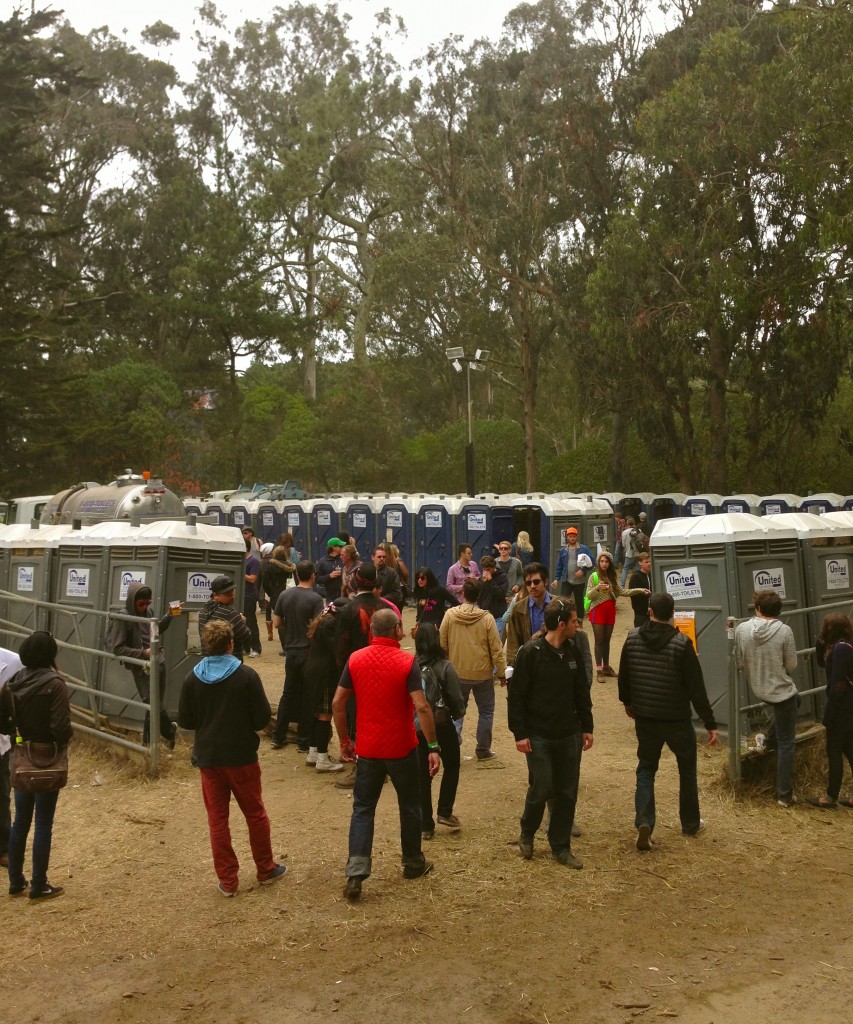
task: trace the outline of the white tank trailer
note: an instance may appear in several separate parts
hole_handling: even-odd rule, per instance
[[[40,520],[41,525],[71,525],[78,523],[83,526],[109,520],[124,520],[141,523],[173,519],[186,520],[186,512],[180,499],[157,478],[153,478],[147,472],[140,475],[127,468],[124,474],[106,485],[90,482],[79,483],[52,496],[43,509]]]

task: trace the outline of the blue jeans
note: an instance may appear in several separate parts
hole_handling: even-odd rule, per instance
[[[460,683],[466,713],[471,694],[473,694],[478,711],[478,719],[476,735],[476,747],[475,752],[478,758],[482,758],[491,751],[495,705],[495,684],[493,679],[481,681],[472,681],[462,679]],[[462,717],[454,722],[461,745],[462,733],[465,717],[465,712]]]
[[[529,784],[520,825],[522,836],[532,837],[541,825],[546,803],[550,802],[550,815],[548,827],[549,845],[554,853],[570,849],[572,828],[577,798],[582,747],[582,738],[579,733],[558,739],[547,739],[533,736],[529,737],[532,751],[526,755],[528,768]]]
[[[405,757],[398,759],[376,759],[358,756],[353,796],[353,807],[349,835],[349,857],[345,871],[346,877],[367,878],[371,874],[375,811],[387,774],[395,788],[399,810],[403,868],[421,868],[425,861],[421,846],[421,815],[417,747]]]
[[[773,719],[767,731],[766,740],[768,748],[777,748],[777,799],[790,803],[793,798],[793,783],[795,763],[795,748],[797,713],[800,702],[799,694],[795,695],[781,702],[769,705],[773,712]]]
[[[10,888],[25,884],[23,869],[26,844],[34,814],[35,820],[32,855],[32,888],[37,889],[46,883],[51,848],[53,823],[59,791],[32,794],[16,789],[14,793],[15,801],[15,816],[11,829],[8,854],[8,868]]]
[[[620,581],[620,585],[624,588],[628,574],[632,572],[639,566],[639,559],[636,555],[631,557],[626,557],[622,569]]]
[[[698,831],[700,820],[698,792],[696,735],[690,720],[669,721],[657,719],[636,718],[634,723],[638,741],[635,804],[635,826],[648,825],[653,831],[656,821],[654,782],[664,744],[668,746],[675,756],[679,773],[679,812],[682,831],[691,835]]]

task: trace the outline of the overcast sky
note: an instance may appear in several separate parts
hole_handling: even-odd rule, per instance
[[[407,40],[399,40],[390,46],[404,67],[430,45],[452,34],[460,34],[470,41],[480,37],[498,38],[504,16],[521,0],[339,0],[339,10],[352,16],[351,34],[358,39],[368,39],[374,25],[374,15],[386,8],[403,18],[408,34]],[[69,22],[81,33],[106,24],[113,34],[124,37],[129,44],[138,47],[140,29],[159,20],[174,27],[182,35],[182,47],[161,55],[171,58],[185,75],[191,68],[193,45],[193,26],[198,0],[114,0],[108,3],[102,0],[35,0],[35,7],[64,11]],[[288,7],[286,0],[217,0],[215,5],[232,29],[248,19],[263,19],[277,6]],[[17,6],[29,7],[29,0],[0,0],[0,7],[8,13]]]

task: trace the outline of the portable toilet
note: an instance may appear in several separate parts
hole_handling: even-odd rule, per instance
[[[544,563],[552,572],[564,535],[564,531],[570,523],[570,514],[562,501],[539,495],[526,494],[512,498],[513,520],[514,525],[513,538],[521,531],[528,532],[533,548],[533,559]],[[575,516],[579,515],[578,510],[573,508]]]
[[[327,554],[327,540],[337,536],[343,527],[342,518],[346,507],[347,499],[341,498],[321,498],[305,501],[305,507],[309,514],[312,559],[316,562]]]
[[[722,496],[718,494],[707,493],[702,494],[687,496],[682,504],[682,510],[681,515],[684,517],[693,517],[720,513],[723,500]]]
[[[807,606],[833,605],[845,600],[848,607],[831,610],[850,615],[853,610],[853,590],[850,573],[853,562],[853,522],[846,526],[822,515],[800,512],[791,512],[766,517],[772,521],[795,530],[799,540]],[[815,646],[825,612],[813,611],[808,614],[809,646]],[[825,680],[823,670],[818,668],[813,659],[809,659],[813,670],[812,686],[819,687]]]
[[[619,511],[621,507],[621,502],[625,499],[626,495],[622,492],[605,492],[607,493],[593,494],[593,497],[601,498],[607,501],[610,505],[612,510],[615,512]]]
[[[682,516],[682,508],[687,496],[680,492],[669,492],[654,497],[648,514],[651,526],[663,519],[678,517]]]
[[[797,510],[802,500],[799,496],[792,494],[786,493],[761,497],[759,501],[759,510],[758,514],[762,516],[793,512]]]
[[[783,610],[807,606],[801,569],[799,544],[796,532],[769,519],[745,514],[731,513],[660,521],[650,540],[655,591],[668,591],[675,600],[675,624],[694,639],[704,676],[707,692],[718,722],[729,725],[729,643],[727,637],[727,617],[746,618],[752,614],[751,597],[756,590],[776,589],[783,601]],[[801,615],[786,620],[793,630],[798,651],[807,647],[808,629]],[[799,690],[810,689],[810,667],[800,659],[794,678]],[[804,699],[800,714],[814,715],[814,700]]]
[[[840,510],[843,511],[853,511],[853,495],[849,495],[844,497]]]
[[[312,556],[310,542],[310,525],[309,516],[301,501],[291,500],[286,500],[283,504],[280,520],[282,534],[290,533],[293,538],[293,546],[303,560],[309,560]]]
[[[188,514],[193,514],[199,517],[205,515],[205,511],[207,503],[204,499],[196,497],[183,499],[183,502],[185,510]]]
[[[471,545],[473,561],[478,564],[481,557],[494,554],[493,546],[494,542],[492,528],[492,503],[490,499],[464,498],[459,501],[456,516],[456,546],[465,543]]]
[[[227,513],[227,525],[242,530],[243,527],[249,526],[255,528],[252,511],[253,502],[246,498],[229,502]]]
[[[281,526],[282,516],[282,503],[277,501],[264,500],[257,502],[257,507],[255,515],[255,524],[256,536],[261,544],[269,542],[276,544],[283,530]]]
[[[362,561],[369,562],[377,544],[382,538],[378,537],[376,520],[378,499],[368,496],[354,496],[345,500],[345,509],[343,517],[344,528],[348,531]]]
[[[620,510],[623,517],[633,517],[636,523],[641,512],[647,512],[650,528],[654,522],[652,504],[655,496],[649,492],[635,492],[624,497],[620,503]]]
[[[731,495],[724,497],[720,504],[720,513],[733,513],[758,515],[760,499],[758,495],[749,493]]]
[[[575,526],[578,530],[579,542],[590,548],[595,558],[599,546],[613,552],[615,543],[615,522],[610,504],[607,500],[590,495],[586,497],[563,498],[559,501],[568,518],[558,541],[561,547],[565,542],[564,531],[569,526]],[[549,567],[550,571],[554,570],[559,552],[559,546],[552,550],[552,563]],[[554,500],[557,495],[550,495],[549,499]]]
[[[482,494],[475,496],[478,500],[490,502],[491,510],[491,549],[489,553],[496,557],[496,545],[500,540],[515,541],[515,536],[513,532],[513,510],[509,496],[500,494]]]
[[[205,516],[213,517],[213,525],[225,526],[229,526],[229,513],[230,505],[226,500],[217,499],[206,502]]]
[[[431,569],[440,584],[445,585],[449,568],[457,559],[454,532],[457,499],[432,495],[420,495],[409,497],[414,521],[414,548],[416,555],[413,559],[412,574],[418,567],[426,567]]]
[[[414,563],[418,559],[414,539],[415,528],[410,496],[398,494],[375,499],[377,508],[377,542],[383,541],[396,545],[400,552],[400,556],[412,574],[417,567]]]
[[[841,494],[825,492],[802,498],[798,511],[816,515],[820,515],[842,509],[844,502],[844,498]]]
[[[1,588],[21,598],[48,602],[52,600],[51,591],[52,569],[58,541],[73,531],[68,524],[33,528],[28,523],[7,527],[0,542],[4,551]],[[2,616],[17,632],[28,632],[49,627],[49,610],[23,601],[1,601]],[[18,650],[21,638],[10,636],[1,645]]]

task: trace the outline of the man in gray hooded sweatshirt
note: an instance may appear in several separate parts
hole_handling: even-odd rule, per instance
[[[760,591],[753,594],[754,617],[738,626],[735,635],[738,668],[743,670],[756,698],[769,704],[774,715],[766,736],[766,747],[777,749],[777,801],[780,806],[788,808],[795,802],[793,790],[797,712],[800,701],[796,685],[790,675],[797,667],[796,643],[791,628],[778,620],[783,606],[780,596],[775,591]]]

